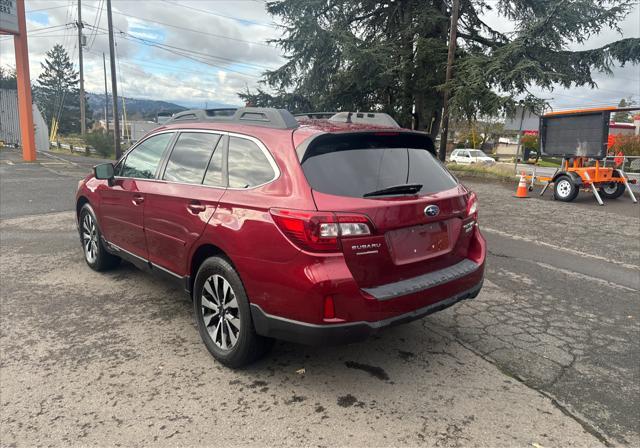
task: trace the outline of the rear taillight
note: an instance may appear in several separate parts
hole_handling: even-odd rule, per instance
[[[472,217],[476,220],[477,220],[478,214],[478,201],[477,196],[476,194],[472,192],[469,196],[467,202],[467,217]]]
[[[360,215],[342,214],[338,213],[275,209],[271,209],[270,212],[275,222],[281,230],[295,245],[304,250],[315,252],[335,252],[340,251],[340,238],[371,235],[371,225],[367,217]]]

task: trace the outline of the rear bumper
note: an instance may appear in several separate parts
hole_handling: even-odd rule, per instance
[[[483,278],[476,285],[469,289],[421,308],[385,319],[376,321],[363,321],[335,324],[314,324],[282,318],[265,313],[259,305],[251,304],[252,319],[257,333],[264,336],[309,345],[336,345],[354,342],[362,340],[384,328],[395,325],[412,321],[449,307],[462,300],[475,298],[479,293],[483,283]]]

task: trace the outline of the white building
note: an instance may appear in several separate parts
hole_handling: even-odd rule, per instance
[[[17,90],[5,89],[0,89],[0,140],[9,145],[21,145],[21,140],[20,123],[18,109],[18,103]],[[49,149],[49,129],[44,119],[37,106],[33,103],[33,118],[35,130],[35,139],[36,149],[41,151]]]

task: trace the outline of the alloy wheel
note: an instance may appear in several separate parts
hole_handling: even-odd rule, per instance
[[[84,252],[86,259],[89,263],[93,263],[97,260],[98,246],[98,236],[97,227],[91,214],[86,213],[82,221],[82,240]]]
[[[205,281],[202,292],[201,301],[201,311],[204,324],[213,342],[220,348],[224,350],[229,350],[233,348],[237,342],[239,336],[241,324],[240,319],[240,312],[236,296],[230,284],[223,276],[215,274],[211,276]]]

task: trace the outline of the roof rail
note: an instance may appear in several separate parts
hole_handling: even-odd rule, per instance
[[[400,125],[389,115],[385,113],[375,112],[339,112],[332,116],[329,121],[348,123],[369,124],[396,128],[400,128]]]
[[[241,107],[243,108],[205,109],[198,109],[182,111],[173,115],[171,119],[166,124],[174,124],[178,122],[221,122],[265,127],[279,129],[294,129],[299,126],[298,122],[290,112],[284,109],[253,107]]]
[[[320,119],[328,119],[335,115],[338,112],[307,112],[303,113],[300,113],[293,115],[297,118]]]

